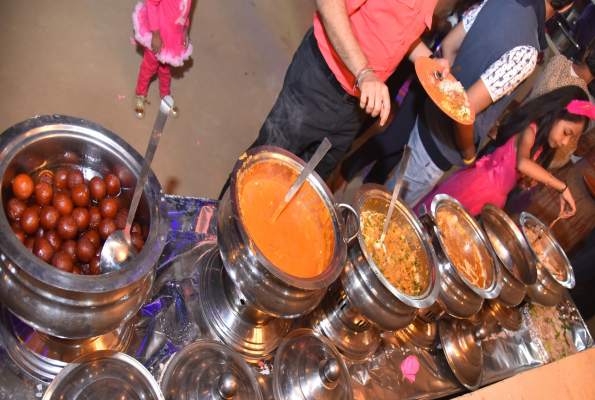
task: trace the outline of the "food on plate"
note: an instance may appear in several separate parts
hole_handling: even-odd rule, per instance
[[[566,322],[560,315],[556,307],[542,307],[531,303],[529,310],[531,319],[544,348],[552,360],[555,361],[578,352],[571,335],[568,331],[571,329]]]
[[[387,214],[368,210],[361,212],[360,217],[361,230],[367,250],[375,264],[392,286],[401,292],[409,296],[418,296],[426,290],[428,282],[428,269],[421,257],[421,245],[415,233],[402,215],[396,209],[389,224],[382,248],[376,249],[373,245],[380,240]]]
[[[562,266],[558,265],[553,257],[550,257],[545,250],[545,246],[547,246],[548,237],[545,234],[538,242],[537,239],[542,231],[542,227],[536,225],[524,230],[525,231],[530,244],[538,255],[543,264],[557,280],[564,281],[566,278],[566,272]]]
[[[437,89],[442,93],[442,98],[441,105],[444,110],[453,115],[458,119],[464,121],[468,121],[472,119],[471,111],[469,107],[469,102],[465,90],[460,82],[446,78],[439,81]]]

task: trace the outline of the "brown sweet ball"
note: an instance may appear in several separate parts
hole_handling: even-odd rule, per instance
[[[133,222],[132,226],[131,227],[131,233],[136,233],[141,234],[141,230],[140,226],[137,222]]]
[[[61,251],[65,252],[72,260],[75,265],[78,261],[78,259],[76,255],[76,249],[77,245],[76,241],[72,240],[68,240],[63,243],[61,247],[60,246]]]
[[[34,242],[33,250],[33,254],[37,256],[40,259],[49,264],[54,254],[54,250],[48,240],[44,238],[36,238]]]
[[[91,179],[90,184],[90,193],[93,200],[99,201],[106,197],[107,192],[107,188],[106,184],[104,180],[97,176]]]
[[[44,182],[49,184],[53,186],[54,184],[54,176],[52,172],[47,170],[43,171],[42,171],[39,176],[39,182]]]
[[[13,221],[11,224],[11,228],[14,229],[16,228],[21,229],[20,222],[21,221]]]
[[[54,187],[49,184],[45,182],[39,182],[35,187],[34,195],[36,203],[41,207],[46,206],[51,204],[54,197]]]
[[[12,227],[12,230],[15,235],[20,242],[24,244],[26,239],[26,235],[23,230],[19,227]]]
[[[63,215],[58,221],[57,226],[57,230],[60,237],[64,240],[74,239],[78,232],[78,227],[75,219],[70,215]]]
[[[73,169],[68,172],[67,181],[67,188],[72,190],[75,186],[84,184],[84,177],[81,171]]]
[[[53,207],[57,209],[62,216],[69,215],[73,212],[74,205],[70,197],[63,193],[58,193],[54,198],[52,203]]]
[[[97,230],[102,219],[101,214],[98,208],[94,206],[93,206],[89,208],[89,213],[90,219],[88,228],[91,230]]]
[[[104,179],[106,185],[107,193],[110,196],[116,196],[119,194],[121,187],[120,181],[117,176],[113,174],[108,174]]]
[[[101,257],[101,254],[103,247],[101,244],[97,250],[96,249],[95,256],[100,257]]]
[[[50,230],[46,232],[44,236],[52,246],[55,252],[56,251],[60,250],[61,247],[63,243],[62,239],[59,236],[58,232],[55,230]]]
[[[7,204],[7,214],[10,219],[15,220],[19,220],[23,213],[27,207],[25,202],[16,197],[9,200]]]
[[[41,227],[36,231],[35,236],[36,237],[44,237],[44,233],[45,233],[44,229]]]
[[[116,225],[118,230],[122,230],[124,229],[126,225],[127,215],[120,212],[119,211],[115,219]]]
[[[28,207],[23,213],[20,219],[20,225],[22,230],[28,235],[32,235],[39,229],[40,221],[39,213],[37,211],[34,207]]]
[[[61,190],[63,190],[67,189],[67,179],[69,171],[66,169],[60,169],[55,173],[54,178],[54,183],[57,188]]]
[[[144,242],[141,235],[138,233],[131,233],[131,240],[135,247],[139,252],[141,251],[144,245]]]
[[[101,240],[99,235],[97,231],[91,230],[87,230],[89,231],[84,232],[82,236],[87,238],[91,240],[91,241],[94,245],[95,249],[98,249],[101,245]]]
[[[78,207],[73,210],[71,215],[76,219],[77,225],[79,231],[84,231],[88,228],[90,220],[90,217],[89,212],[86,208],[82,207]]]
[[[32,237],[27,237],[24,244],[27,249],[32,252],[33,252],[34,243],[36,239],[35,237],[31,236]]]
[[[116,199],[112,198],[104,198],[100,203],[99,207],[101,214],[102,218],[108,218],[112,219],[116,218],[118,211],[118,203]]]
[[[66,272],[73,272],[74,264],[72,260],[69,255],[62,251],[57,251],[53,256],[51,261],[51,265],[60,270]]]
[[[100,257],[94,256],[91,260],[89,264],[89,274],[92,275],[98,275],[101,273],[100,262]]]
[[[34,204],[29,207],[33,208],[38,214],[39,216],[42,208],[42,207],[36,204]]]
[[[76,254],[79,262],[88,263],[95,255],[95,247],[92,241],[89,238],[83,237],[77,241]]]
[[[117,230],[116,224],[114,220],[110,218],[104,218],[101,222],[98,229],[98,232],[102,240],[107,240],[107,239],[113,232]]]
[[[58,221],[60,217],[60,213],[57,209],[52,206],[46,206],[41,209],[40,214],[40,223],[43,228],[48,230],[55,229]]]
[[[72,272],[73,274],[82,275],[80,268],[76,265],[74,265],[73,268]]]
[[[81,274],[82,275],[90,275],[89,268],[89,264],[78,264],[80,268]]]
[[[18,174],[14,179],[12,185],[12,190],[14,195],[18,198],[22,200],[26,200],[30,198],[34,191],[35,186],[32,179],[28,175],[24,174]]]
[[[90,203],[90,196],[89,189],[84,185],[78,185],[72,188],[71,194],[74,205],[78,207],[88,207]]]

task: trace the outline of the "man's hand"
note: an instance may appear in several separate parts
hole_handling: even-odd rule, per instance
[[[183,48],[186,49],[188,48],[189,42],[189,32],[187,27],[185,27],[184,30],[184,35]]]
[[[443,68],[443,69],[442,73],[443,77],[447,77],[450,73],[450,63],[448,59],[444,58],[437,58],[433,60],[440,64]]]
[[[383,126],[387,121],[390,111],[391,105],[389,91],[387,87],[378,77],[374,71],[369,71],[362,75],[359,80],[359,86],[361,94],[360,99],[360,107],[373,117],[380,115],[380,126]]]
[[[162,47],[165,47],[163,43],[163,41],[158,30],[154,31],[153,31],[152,35],[151,46],[152,51],[156,54],[160,52]]]

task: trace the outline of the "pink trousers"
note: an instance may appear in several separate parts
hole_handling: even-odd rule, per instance
[[[143,61],[142,61],[136,89],[136,94],[146,96],[148,91],[150,80],[157,72],[159,81],[160,97],[162,98],[170,93],[171,73],[169,64],[160,63],[153,52],[145,48]]]

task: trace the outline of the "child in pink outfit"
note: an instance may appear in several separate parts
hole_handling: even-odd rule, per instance
[[[136,41],[145,47],[144,56],[141,66],[136,89],[135,106],[134,113],[139,118],[144,118],[144,105],[151,77],[157,72],[159,80],[160,97],[162,98],[170,93],[171,74],[170,67],[182,66],[192,53],[193,48],[189,41],[189,15],[191,0],[146,0],[146,5],[139,1],[132,16]],[[175,105],[169,114],[177,118],[178,110]]]
[[[521,177],[525,175],[557,190],[560,195],[562,218],[571,217],[576,211],[575,203],[565,183],[552,176],[546,169],[554,155],[554,149],[566,145],[572,137],[578,136],[587,128],[589,119],[595,117],[595,107],[589,102],[585,92],[577,86],[569,86],[554,90],[536,98],[516,109],[507,116],[498,130],[496,149],[492,154],[486,155],[471,165],[458,171],[436,187],[421,200],[413,209],[417,211],[420,205],[424,204],[429,208],[434,197],[438,194],[446,194],[456,199],[473,215],[479,215],[484,204],[491,203],[503,209],[509,193]]]

